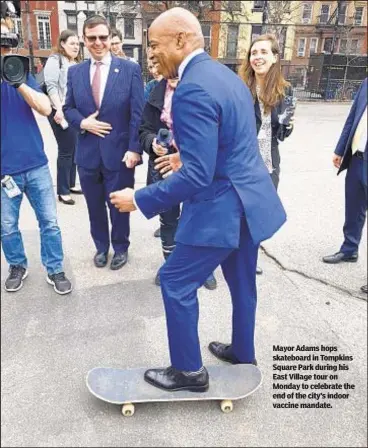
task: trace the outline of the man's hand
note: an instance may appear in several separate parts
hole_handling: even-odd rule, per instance
[[[122,160],[123,163],[124,161],[127,167],[128,168],[134,168],[141,159],[140,153],[139,155],[138,153],[131,151],[127,151],[125,154],[123,159]]]
[[[130,188],[125,188],[125,189],[118,191],[110,193],[110,201],[119,211],[120,212],[131,212],[136,210],[133,199],[134,195],[134,190]]]
[[[60,124],[63,120],[64,119],[64,115],[62,110],[57,110],[54,116],[54,121],[58,124]]]
[[[165,178],[172,174],[172,173],[177,171],[181,168],[183,164],[181,161],[179,152],[173,154],[167,155],[160,157],[155,160],[155,169],[159,171],[162,175],[164,179]]]
[[[108,123],[96,120],[97,115],[98,117],[99,111],[96,111],[96,112],[92,114],[83,120],[82,121],[80,127],[85,130],[93,134],[103,138],[105,137],[105,135],[109,134],[112,129],[112,126]]]
[[[157,145],[157,140],[155,137],[152,143],[152,148],[155,154],[159,156],[163,156],[167,154],[168,150],[168,148],[165,148],[158,144]]]
[[[341,165],[342,159],[342,157],[335,154],[334,153],[332,160],[333,163],[336,168],[339,169]]]

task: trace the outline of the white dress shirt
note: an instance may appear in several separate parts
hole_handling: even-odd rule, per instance
[[[365,110],[359,122],[355,132],[353,138],[351,146],[352,150],[352,154],[355,154],[356,151],[364,152],[366,144],[367,144],[367,105],[365,109]]]
[[[101,78],[100,89],[100,96],[99,94],[100,101],[100,105],[101,105],[103,98],[110,69],[112,59],[111,54],[109,51],[103,58],[100,62],[103,64],[100,67]],[[90,82],[92,86],[93,77],[95,73],[96,69],[96,64],[94,63],[98,62],[93,58],[91,56],[90,73]]]

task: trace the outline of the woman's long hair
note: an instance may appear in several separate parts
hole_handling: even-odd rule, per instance
[[[62,31],[58,39],[57,46],[53,49],[52,53],[55,54],[60,54],[64,56],[68,59],[69,59],[68,55],[66,54],[65,50],[61,44],[66,42],[67,41],[69,37],[74,37],[78,38],[77,34],[73,31],[67,29],[67,30]],[[81,57],[80,52],[75,60],[76,62],[80,62],[81,61]]]
[[[281,71],[280,52],[278,43],[274,35],[270,34],[263,34],[253,40],[247,55],[239,69],[239,75],[248,86],[255,100],[256,96],[256,80],[255,73],[250,63],[250,59],[252,47],[256,42],[265,41],[271,42],[271,47],[272,53],[276,56],[277,60],[271,67],[268,73],[266,74],[263,88],[260,94],[260,99],[264,106],[265,111],[267,114],[282,100],[285,95],[285,88],[291,84],[286,81]]]

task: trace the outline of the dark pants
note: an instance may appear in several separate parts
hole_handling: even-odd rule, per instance
[[[74,162],[74,158],[77,141],[77,131],[70,126],[67,129],[63,130],[61,126],[54,121],[55,109],[53,109],[51,114],[48,118],[52,128],[58,147],[57,170],[57,195],[70,195],[70,188],[75,187],[76,177],[76,166]]]
[[[272,173],[270,173],[271,179],[274,185],[276,190],[278,189],[279,181],[280,172],[280,168],[278,167],[279,168],[274,169]]]
[[[235,355],[241,362],[251,362],[255,359],[254,336],[257,298],[256,283],[256,270],[258,250],[258,246],[253,243],[245,218],[238,218],[242,219],[239,249],[191,246],[178,243],[174,251],[160,270],[161,288],[165,306],[171,363],[174,368],[186,371],[196,371],[201,368],[202,362],[198,332],[199,309],[197,291],[204,283],[210,274],[220,264],[231,295],[233,309],[232,318],[232,348]]]
[[[180,205],[178,205],[165,212],[160,214],[160,225],[161,243],[164,257],[165,261],[173,251],[175,247],[175,242],[174,240],[180,216]],[[147,181],[147,185],[161,181],[163,179],[161,175],[158,171],[154,169],[154,161],[151,159],[149,159],[148,166]]]
[[[358,252],[359,244],[361,240],[362,232],[365,223],[367,207],[367,186],[364,179],[364,163],[368,162],[356,156],[352,156],[347,171],[345,182],[345,221],[343,229],[344,237],[344,241],[341,247],[340,251],[346,254],[350,255]]]
[[[123,189],[128,187],[133,189],[134,185],[134,169],[128,169],[125,164],[121,164],[120,171],[110,171],[102,165],[98,168],[93,170],[83,168],[78,165],[78,171],[82,188],[87,204],[90,222],[90,228],[91,234],[98,252],[108,252],[110,244],[109,228],[106,204],[107,204],[110,212],[111,231],[111,243],[115,253],[122,253],[126,251],[130,244],[129,240],[130,228],[129,222],[130,218],[130,213],[121,213],[111,204],[109,196],[111,192]]]

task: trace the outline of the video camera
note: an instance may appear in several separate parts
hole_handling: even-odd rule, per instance
[[[1,56],[0,71],[0,78],[12,85],[24,83],[30,70],[30,62],[28,57],[16,55],[7,55]],[[4,27],[11,28],[12,18],[20,16],[20,1],[5,1],[1,0],[1,20],[6,22],[1,24],[2,28]],[[9,31],[5,32],[1,32],[0,46],[3,48],[16,48],[19,42],[18,35]]]

